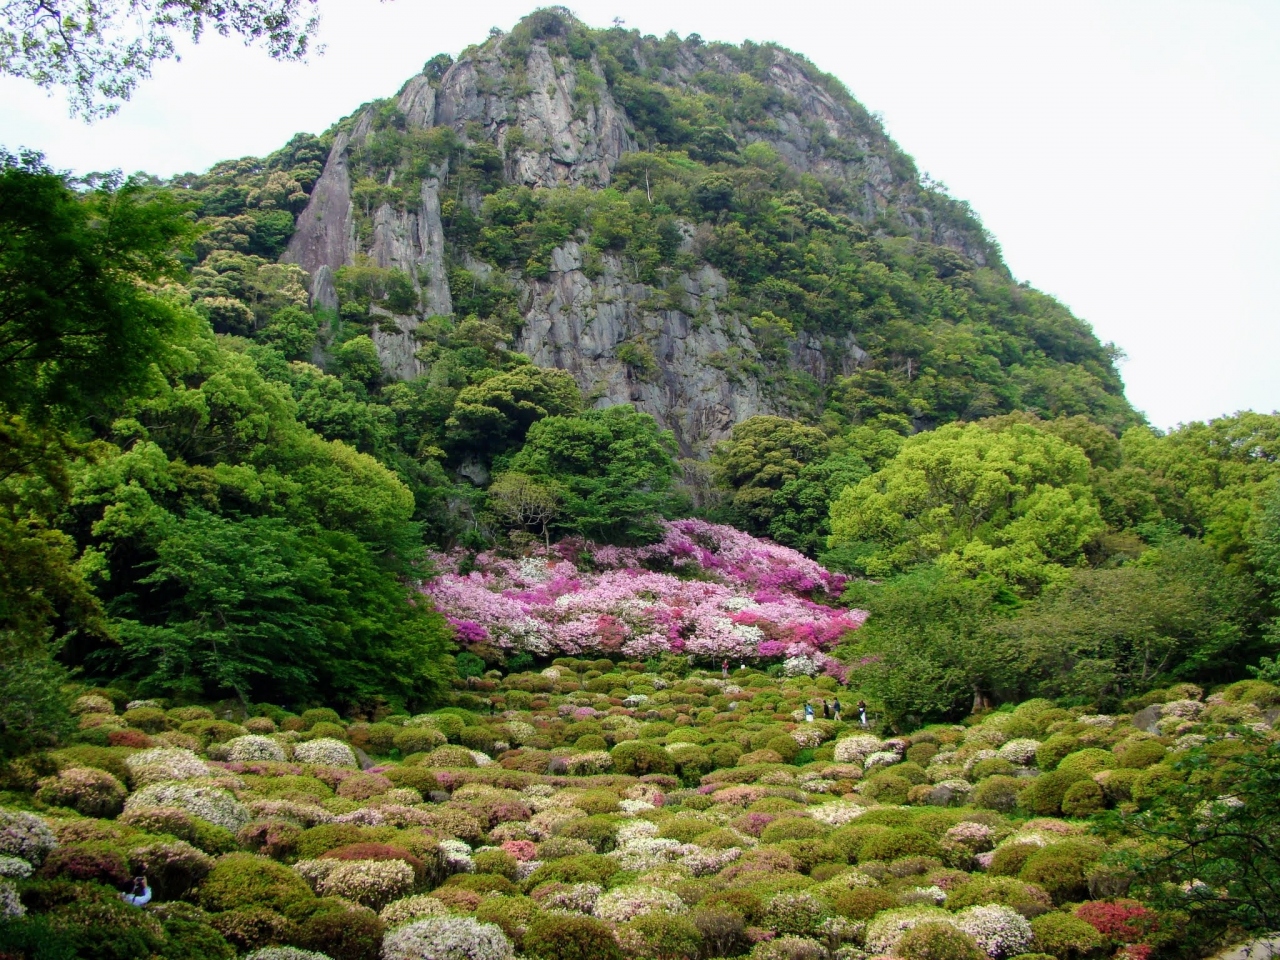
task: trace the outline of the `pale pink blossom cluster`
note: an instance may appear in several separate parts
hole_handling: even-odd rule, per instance
[[[638,659],[671,652],[707,658],[803,660],[813,673],[837,665],[824,652],[865,621],[866,612],[830,607],[811,598],[837,596],[845,580],[796,552],[726,527],[695,520],[668,522],[662,542],[641,549],[562,544],[539,557],[512,560],[485,553],[476,556],[470,572],[459,573],[458,556],[435,557],[440,575],[423,589],[454,626],[461,644],[490,643],[503,649],[540,655],[620,654]],[[579,568],[566,556],[589,557],[592,569]]]

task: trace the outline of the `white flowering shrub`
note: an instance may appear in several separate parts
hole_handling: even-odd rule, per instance
[[[968,907],[954,916],[955,925],[974,939],[980,948],[995,960],[1000,960],[1028,952],[1031,948],[1033,936],[1029,922],[1015,910],[1007,906],[991,904]]]
[[[822,663],[815,657],[801,655],[787,658],[783,663],[783,671],[785,675],[790,677],[803,676],[816,676],[822,669]]]
[[[821,745],[829,734],[822,727],[815,723],[796,728],[789,734],[802,749],[807,748],[815,748]]]
[[[869,954],[889,954],[904,934],[919,924],[930,922],[942,922],[954,925],[952,915],[945,910],[932,906],[912,906],[887,910],[877,914],[867,925],[865,935],[865,948]]]
[[[294,947],[283,946],[261,948],[245,956],[244,960],[331,960],[329,955],[319,952],[306,950]]]
[[[267,736],[250,734],[229,740],[223,746],[227,760],[233,762],[272,761],[282,762],[286,759],[284,749],[279,743]]]
[[[19,859],[35,865],[42,863],[46,855],[58,845],[54,834],[40,817],[27,812],[0,809],[0,854]]]
[[[343,767],[354,768],[358,767],[354,753],[348,745],[336,739],[330,738],[319,738],[311,741],[301,742],[294,746],[294,758],[299,762],[334,767]]]
[[[382,960],[510,960],[514,956],[512,945],[500,928],[492,924],[481,923],[473,918],[447,916],[421,919],[399,927],[388,933],[383,941]]]
[[[867,808],[854,802],[843,800],[835,800],[809,807],[804,811],[809,817],[834,827],[842,826],[852,821],[866,812]]]
[[[593,912],[599,918],[617,923],[621,923],[652,913],[677,914],[685,912],[686,907],[683,901],[674,893],[651,886],[629,885],[616,888],[605,893],[596,901]]]
[[[587,883],[581,883],[562,887],[552,887],[535,898],[544,910],[562,910],[573,913],[590,914],[603,891],[599,884]]]
[[[318,893],[323,896],[338,896],[377,910],[394,900],[404,897],[412,891],[414,884],[414,874],[412,868],[402,860],[355,860],[343,862],[318,881],[316,887]]]
[[[164,780],[182,780],[206,777],[210,772],[209,766],[191,750],[173,747],[157,747],[136,752],[126,757],[125,762],[132,776],[135,781],[158,782]]]
[[[868,755],[863,762],[865,767],[868,771],[879,766],[889,766],[898,763],[900,759],[899,753],[893,751],[878,751]]]
[[[1195,719],[1203,709],[1204,705],[1196,700],[1185,699],[1172,701],[1161,705],[1161,711],[1162,717],[1176,717],[1184,719]],[[1109,716],[1106,720],[1112,720]]]
[[[624,799],[619,802],[619,808],[622,813],[628,816],[635,816],[645,811],[656,809],[655,805],[645,800],[635,799]]]
[[[474,870],[474,862],[472,858],[472,850],[465,842],[455,839],[447,839],[439,841],[439,847],[443,863],[451,873],[457,873],[470,872]]]
[[[0,878],[0,919],[15,919],[24,916],[26,912],[25,908],[21,901],[16,885],[11,880]]]
[[[33,871],[33,865],[24,859],[9,855],[0,855],[0,877],[16,879],[26,879],[30,877]]]
[[[884,750],[884,744],[879,738],[871,735],[856,735],[838,740],[835,746],[834,759],[839,763],[855,763],[862,764],[865,758],[872,754]]]
[[[944,835],[944,841],[958,844],[976,852],[982,852],[991,848],[993,841],[993,830],[984,824],[970,821],[964,821],[948,829]]]
[[[378,915],[390,929],[423,918],[447,915],[449,911],[442,901],[425,893],[395,900],[384,906]]]
[[[613,759],[607,751],[600,751],[588,751],[565,758],[565,769],[568,774],[585,776],[603,774],[613,769]]]
[[[111,701],[101,696],[95,695],[83,695],[76,698],[71,707],[71,712],[76,715],[97,713],[114,715],[115,708]]]
[[[740,858],[742,854],[742,850],[736,846],[720,849],[701,848],[683,856],[679,862],[684,867],[695,877],[708,876],[719,873],[723,868]]]
[[[1034,762],[1040,742],[1033,739],[1019,738],[1006,741],[997,751],[997,756],[1011,763],[1024,766],[1028,765]]]
[[[250,812],[230,791],[217,787],[189,785],[181,782],[162,782],[147,786],[133,794],[125,802],[125,812],[154,807],[171,807],[180,809],[189,814],[234,832],[250,821]]]
[[[683,844],[671,838],[653,837],[639,837],[621,846],[607,854],[610,858],[616,860],[622,870],[640,871],[654,868],[674,861],[691,853],[696,852],[699,848],[691,844]]]

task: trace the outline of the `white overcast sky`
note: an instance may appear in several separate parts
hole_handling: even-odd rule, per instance
[[[647,33],[698,33],[708,40],[779,41],[840,78],[865,106],[882,114],[890,134],[927,171],[972,205],[998,238],[1014,275],[1059,298],[1129,355],[1122,369],[1131,401],[1159,428],[1247,409],[1271,412],[1280,406],[1280,64],[1280,3],[1270,0],[1110,0],[1047,3],[865,0],[713,3],[702,0],[588,0],[570,6],[588,24],[607,27],[616,16]],[[320,0],[324,54],[303,65],[272,63],[264,53],[214,38],[158,70],[117,117],[87,126],[67,118],[65,103],[11,78],[0,78],[0,146],[41,149],[54,166],[82,172],[117,168],[165,175],[206,168],[216,160],[269,153],[298,131],[319,132],[366,100],[390,95],[431,56],[484,40],[491,25],[509,29],[534,2],[438,3],[427,0]]]

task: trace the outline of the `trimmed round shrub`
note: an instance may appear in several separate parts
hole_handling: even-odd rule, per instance
[[[862,783],[858,791],[862,795],[884,804],[901,804],[906,803],[913,784],[909,780],[894,773],[886,772],[877,775]]]
[[[992,776],[1011,776],[1017,771],[1015,765],[1002,757],[990,757],[975,763],[967,775],[974,781],[979,781]]]
[[[517,879],[518,871],[518,862],[512,854],[504,850],[483,850],[477,852],[473,857],[474,869],[477,874],[491,874],[503,877],[508,880],[513,881]]]
[[[831,830],[828,826],[808,817],[798,816],[786,816],[778,819],[767,825],[760,835],[761,843],[774,844],[787,840],[819,839],[829,834]]]
[[[998,847],[995,851],[987,870],[988,874],[992,876],[1017,876],[1029,858],[1042,848],[1033,843],[1011,842]]]
[[[524,952],[524,937],[529,927],[541,914],[538,903],[530,898],[518,895],[493,897],[482,902],[474,912],[478,922],[496,924],[511,941],[516,950]]]
[[[996,904],[970,906],[959,912],[955,919],[957,927],[973,938],[982,952],[987,956],[998,960],[1020,954],[1031,947],[1033,936],[1030,924],[1022,915],[1010,907]]]
[[[261,907],[283,913],[299,901],[312,899],[313,894],[306,882],[294,871],[266,858],[249,854],[228,854],[217,862],[200,887],[198,900],[208,910],[221,911],[252,907]]]
[[[126,813],[145,807],[174,807],[182,810],[194,817],[233,832],[249,822],[251,818],[247,808],[229,791],[219,787],[195,786],[179,782],[162,782],[149,785],[129,796],[125,803]]]
[[[435,774],[425,767],[397,765],[384,770],[380,773],[396,787],[415,789],[424,797],[439,789],[439,781]]]
[[[1097,748],[1087,748],[1082,750],[1078,750],[1061,759],[1057,766],[1057,771],[1070,771],[1090,776],[1102,770],[1114,768],[1117,764],[1116,756],[1110,751]]]
[[[425,894],[419,894],[394,901],[383,908],[378,917],[389,927],[395,927],[414,920],[428,917],[444,915],[448,910],[438,898]]]
[[[69,807],[86,816],[108,818],[118,815],[123,808],[127,792],[120,780],[106,771],[88,768],[69,768],[40,781],[36,796],[42,802],[52,806]]]
[[[262,907],[245,907],[214,914],[210,917],[210,924],[231,944],[238,950],[243,951],[281,944],[296,937],[297,931],[292,921],[278,912]]]
[[[1025,786],[1025,781],[1010,776],[994,775],[980,781],[970,795],[972,805],[979,808],[993,810],[1004,813],[1011,812],[1018,804],[1019,791]]]
[[[541,960],[622,960],[622,953],[609,925],[589,916],[555,915],[540,917],[529,926],[523,938],[523,953]]]
[[[497,925],[481,923],[470,917],[433,917],[415,921],[395,929],[386,935],[382,948],[382,960],[512,960],[513,950],[510,942]]]
[[[1095,846],[1077,841],[1067,841],[1044,847],[1031,855],[1018,873],[1019,878],[1027,882],[1036,884],[1045,889],[1057,904],[1088,898],[1087,875],[1089,868],[1101,858],[1101,850]]]
[[[1058,960],[1075,960],[1101,950],[1104,944],[1101,934],[1088,922],[1071,915],[1055,912],[1034,918],[1031,922],[1034,949],[1042,953],[1051,955]]]
[[[946,906],[950,910],[959,911],[969,907],[996,904],[1007,906],[1029,919],[1052,909],[1052,900],[1043,889],[1010,876],[986,876],[976,875],[948,890]]]
[[[939,908],[930,906],[913,906],[888,910],[878,915],[868,923],[865,933],[865,943],[868,953],[883,954],[891,952],[905,933],[915,927],[925,923],[951,923],[951,915]]]
[[[414,871],[408,863],[398,859],[382,860],[359,860],[345,861],[330,872],[317,883],[317,892],[323,896],[338,896],[377,911],[394,900],[407,895],[412,891],[415,881]]]
[[[400,728],[393,736],[393,745],[404,757],[414,753],[428,752],[444,745],[448,742],[446,737],[440,730],[427,725]]]
[[[1117,766],[1123,769],[1141,770],[1161,762],[1167,754],[1167,750],[1164,745],[1154,740],[1135,740],[1124,741],[1118,745],[1115,751]]]
[[[893,948],[894,956],[909,960],[985,960],[986,955],[977,945],[973,937],[947,922],[933,922],[920,924],[905,932]]]
[[[871,836],[863,844],[858,855],[859,861],[881,861],[888,862],[911,856],[941,857],[942,851],[938,841],[925,831],[914,828],[895,828]]]
[[[165,944],[164,930],[156,918],[123,902],[113,891],[87,884],[75,884],[74,899],[54,905],[48,914],[48,929],[65,945],[71,947],[73,953],[60,955],[92,960],[146,960],[160,953]]]
[[[105,843],[67,844],[51,851],[45,859],[39,875],[48,878],[58,878],[81,881],[94,881],[114,886],[122,886],[132,877],[127,861],[119,851]]]
[[[158,900],[177,899],[201,882],[213,867],[215,861],[204,852],[181,840],[171,842],[153,843],[130,850],[129,857],[133,875],[145,874]]]
[[[810,938],[789,936],[759,943],[750,955],[751,960],[826,960],[827,952],[822,944]]]
[[[701,943],[698,928],[684,915],[654,914],[643,915],[617,929],[617,937],[631,955],[652,960],[666,960],[670,958],[697,957]]]
[[[898,899],[883,890],[866,887],[839,892],[830,898],[832,910],[835,914],[854,920],[862,921],[869,920],[881,911],[890,909],[899,905]]]
[[[242,847],[275,859],[286,859],[294,854],[303,829],[295,823],[284,820],[258,820],[245,825],[236,833],[236,842]]]
[[[805,892],[784,892],[776,895],[769,900],[764,913],[763,925],[781,935],[810,935],[816,933],[829,914],[826,904],[817,897]]]
[[[316,724],[325,723],[341,725],[341,717],[334,709],[323,708],[313,708],[305,710],[300,716],[303,730],[312,730]]]
[[[358,768],[354,752],[345,742],[331,737],[324,737],[313,740],[294,744],[294,757],[296,761],[303,763],[345,768]]]
[[[269,947],[256,950],[247,955],[243,960],[332,960],[328,955],[314,951],[309,951],[294,947],[286,946],[282,947]]]
[[[276,741],[267,736],[256,734],[250,734],[227,741],[223,746],[227,760],[233,762],[254,762],[259,761],[282,762],[286,759],[283,747]]]
[[[625,922],[648,913],[658,912],[669,913],[684,913],[685,905],[676,894],[655,887],[636,884],[613,888],[596,900],[593,912],[599,918],[617,923]]]
[[[1062,801],[1071,785],[1082,780],[1089,779],[1086,774],[1069,770],[1057,770],[1040,774],[1018,795],[1018,804],[1029,812],[1039,816],[1055,817],[1062,815]]]
[[[655,744],[638,740],[629,740],[618,744],[611,752],[615,770],[622,775],[642,776],[650,774],[674,774],[676,770],[675,761],[665,749]]]
[[[1063,797],[1062,810],[1067,817],[1086,818],[1106,808],[1106,799],[1103,788],[1093,779],[1077,781],[1069,787]]]
[[[320,898],[297,906],[291,914],[298,927],[297,942],[308,949],[318,951],[337,960],[377,960],[386,925],[372,910],[337,898]]]
[[[149,734],[159,733],[169,729],[169,720],[164,710],[154,707],[138,707],[124,711],[122,717],[129,726]]]
[[[1078,738],[1063,734],[1055,734],[1040,744],[1036,751],[1036,764],[1044,773],[1054,770],[1063,758],[1081,748],[1081,744]]]

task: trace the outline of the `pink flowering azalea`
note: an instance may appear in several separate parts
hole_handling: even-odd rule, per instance
[[[461,644],[490,643],[504,649],[542,655],[619,654],[640,659],[671,651],[711,659],[808,657],[837,677],[843,668],[824,653],[865,620],[865,612],[828,606],[812,598],[837,596],[845,580],[793,550],[751,537],[732,528],[692,519],[667,523],[660,543],[640,548],[616,548],[581,543],[561,544],[542,555],[511,560],[487,552],[475,556],[470,573],[458,574],[458,556],[442,555],[434,558],[442,574],[423,589],[454,626]],[[587,556],[594,569],[579,569],[568,558]]]

